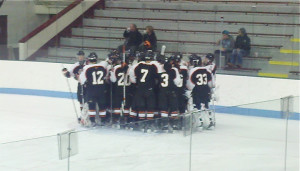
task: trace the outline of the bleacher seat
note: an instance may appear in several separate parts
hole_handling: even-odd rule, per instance
[[[281,54],[281,49],[293,49],[296,44],[289,39],[299,37],[299,32],[296,28],[300,27],[299,18],[299,8],[287,3],[256,3],[254,8],[251,2],[224,3],[220,2],[177,2],[171,1],[171,3],[151,2],[115,1],[107,1],[106,6],[106,10],[95,10],[92,17],[83,19],[82,27],[78,28],[72,28],[72,33],[67,37],[60,38],[60,44],[56,47],[49,48],[48,53],[48,58],[52,58],[56,61],[60,58],[65,58],[71,61],[75,59],[74,55],[78,49],[84,49],[88,53],[92,51],[96,51],[102,59],[106,58],[107,51],[114,48],[123,43],[123,30],[131,23],[135,23],[142,32],[146,25],[150,25],[154,27],[158,38],[158,47],[166,44],[168,53],[180,51],[186,55],[192,53],[203,54],[216,51],[219,47],[214,44],[221,36],[222,30],[229,30],[235,37],[239,28],[244,27],[248,32],[251,39],[252,48],[250,56],[244,58],[243,69],[233,69],[223,68],[226,73],[238,74],[239,70],[243,72],[249,72],[249,76],[259,72],[275,73],[280,72],[288,74],[292,69],[285,66],[275,65],[270,64],[269,60],[289,61],[293,61],[295,55],[291,54]],[[224,23],[220,18],[224,17]]]

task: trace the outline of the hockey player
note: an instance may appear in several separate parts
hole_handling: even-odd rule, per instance
[[[211,71],[207,69],[208,68],[202,66],[202,62],[201,57],[200,57],[196,55],[191,55],[190,58],[190,64],[194,66],[195,67],[191,69],[189,73],[189,78],[187,82],[187,88],[192,91],[192,93],[193,103],[196,109],[201,110],[205,110],[209,109],[210,93],[211,88],[214,86],[214,78]],[[210,123],[209,124],[208,128],[214,126],[213,116],[209,116]],[[200,123],[199,127],[203,127],[203,121],[201,115],[199,119]]]
[[[214,64],[214,59],[215,59],[214,55],[210,53],[208,53],[204,58],[204,62],[203,62],[207,69],[208,68],[212,73],[213,77],[216,83],[216,73],[217,67],[215,63]],[[217,89],[215,85],[211,88],[210,97],[211,100],[213,105],[214,105],[214,102],[217,101],[218,98],[217,93]],[[215,112],[213,111],[209,111],[210,115],[215,115],[210,112]]]
[[[105,124],[106,117],[106,113],[107,97],[106,99],[107,88],[106,83],[107,85],[108,70],[107,72],[108,63],[107,61],[103,61],[98,64],[97,65],[97,61],[98,57],[96,53],[92,52],[88,57],[88,59],[89,65],[85,66],[83,69],[83,71],[80,76],[80,81],[82,85],[86,85],[87,103],[88,101],[89,108],[88,112],[90,120],[93,126],[97,125],[96,124],[95,120],[96,112],[96,105],[98,105],[99,111],[99,116],[101,120],[102,125]]]
[[[180,76],[177,68],[173,67],[175,62],[173,57],[169,58],[164,58],[164,60],[160,60],[161,65],[159,67],[158,71],[159,75],[159,79],[158,84],[159,84],[158,105],[162,119],[161,118],[162,128],[164,130],[170,129],[168,131],[177,130],[179,129],[178,120],[178,110],[177,91],[177,87],[180,86],[181,82]]]
[[[176,52],[172,54],[172,57],[175,57],[180,59],[180,60],[179,64],[183,66],[188,66],[188,63],[187,62],[183,60],[183,54],[179,52]]]
[[[129,60],[130,62],[128,71],[130,84],[130,90],[132,98],[130,114],[129,113],[128,123],[132,123],[138,120],[137,115],[138,115],[138,111],[136,103],[136,98],[135,96],[137,87],[136,84],[136,78],[135,80],[131,80],[134,78],[130,78],[130,75],[134,75],[134,69],[140,62],[145,61],[145,53],[143,52],[137,52],[136,55],[136,59],[134,60]],[[133,124],[131,124],[131,127],[133,127]],[[134,91],[134,95],[133,93]]]
[[[214,59],[215,59],[214,55],[210,53],[208,53],[204,58],[203,64],[204,64],[207,69],[211,71],[213,75],[215,80],[216,80],[216,73],[217,67],[215,63],[214,64]],[[212,87],[211,92],[211,99],[215,101],[217,100],[216,91],[216,87],[214,87],[216,86]]]
[[[179,112],[181,115],[185,113],[186,111],[187,102],[187,98],[185,94],[186,92],[186,85],[188,77],[188,68],[187,66],[182,64],[182,55],[175,55],[173,56],[175,63],[174,67],[175,66],[179,71],[180,77],[180,84],[178,86],[177,94],[178,102],[178,106]]]
[[[208,53],[204,58],[203,63],[212,73],[214,76],[215,76],[217,68],[215,63],[214,62],[215,57],[214,56],[212,53]]]
[[[146,119],[150,121],[145,125],[145,129],[146,131],[149,127],[147,126],[153,126],[153,122],[151,120],[153,120],[154,116],[155,104],[155,95],[154,91],[156,79],[158,78],[158,73],[157,68],[150,62],[154,60],[154,55],[152,51],[148,51],[145,55],[144,60],[142,56],[141,61],[142,62],[140,62],[131,68],[129,75],[130,75],[130,81],[136,85],[135,97],[134,101],[136,110],[138,110],[138,119],[140,120],[144,120]],[[143,124],[139,125],[143,127]]]
[[[116,59],[110,59],[115,61],[113,62],[115,65],[112,70],[110,74],[110,79],[113,84],[113,124],[118,123],[120,118],[121,113],[124,115],[125,123],[127,122],[129,115],[132,97],[131,95],[130,86],[131,85],[129,80],[128,69],[129,68],[127,63],[122,62],[120,55],[115,55]],[[122,104],[124,101],[124,99],[126,103],[127,104],[123,104],[124,109],[122,109]],[[124,85],[125,87],[125,99],[124,98]],[[129,53],[126,58],[129,59]]]
[[[155,103],[154,118],[157,119],[155,118],[159,118],[161,117],[159,106],[159,99],[158,101],[159,95],[159,83],[156,83],[154,90],[155,98]],[[157,54],[155,54],[154,60],[150,62],[151,64],[155,66],[155,67],[158,72],[158,73],[162,71],[160,68],[161,68],[162,64],[162,62],[159,62],[160,61],[165,61],[165,55]],[[158,79],[157,81],[159,81]],[[164,63],[166,62],[163,62]]]
[[[85,65],[86,65],[85,54],[83,51],[79,51],[77,54],[78,60],[79,61],[72,65],[73,66],[69,69],[71,70],[68,70],[65,68],[62,69],[63,74],[68,78],[74,77],[73,78],[77,81],[80,74],[80,73]],[[83,97],[85,93],[84,92],[84,86],[83,88],[79,82],[78,81],[77,92],[77,98],[80,104],[80,110],[82,110],[83,106]]]

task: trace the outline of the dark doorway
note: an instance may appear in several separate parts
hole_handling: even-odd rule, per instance
[[[0,0],[0,9],[2,5],[4,1],[5,0]]]
[[[7,51],[7,16],[0,16],[0,59],[7,59],[7,54],[8,56]]]

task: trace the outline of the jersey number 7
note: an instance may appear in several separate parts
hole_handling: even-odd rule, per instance
[[[146,78],[148,74],[149,71],[146,69],[141,69],[141,73],[143,74],[140,80],[140,82],[144,82],[142,83],[146,82]]]

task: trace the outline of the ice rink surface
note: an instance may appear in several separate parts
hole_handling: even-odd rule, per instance
[[[234,115],[228,114],[217,114],[217,128],[212,131],[197,132],[190,136],[184,137],[181,132],[172,134],[147,134],[122,130],[102,129],[78,132],[79,148],[79,154],[71,158],[71,170],[86,171],[100,170],[111,171],[182,171],[189,170],[190,144],[192,148],[191,155],[191,162],[192,170],[199,171],[284,171],[285,142],[286,134],[285,135],[286,121],[282,119],[276,119]],[[46,170],[53,171],[67,170],[67,160],[59,160],[56,134],[71,129],[83,130],[76,123],[71,100],[67,99],[19,95],[0,94],[0,171],[18,170],[31,171],[42,171]],[[287,164],[287,170],[299,171],[299,121],[291,119],[288,123]],[[43,136],[47,137],[24,141],[11,142],[26,139],[36,138]]]

